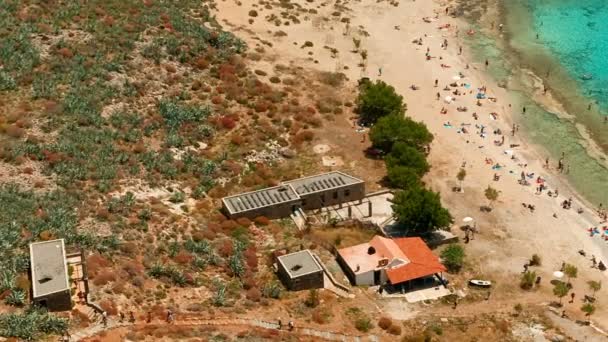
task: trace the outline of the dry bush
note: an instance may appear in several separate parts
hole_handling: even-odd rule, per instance
[[[244,227],[249,227],[251,224],[252,223],[251,220],[245,217],[240,217],[242,218],[238,218],[236,221],[238,224]]]
[[[107,299],[100,301],[99,305],[103,310],[107,312],[107,314],[111,316],[116,315],[117,315],[118,311],[116,305],[113,301]]]
[[[200,70],[203,70],[208,68],[209,66],[209,62],[203,57],[199,57],[194,60],[193,65]]]
[[[40,239],[44,241],[48,241],[56,238],[56,237],[52,232],[48,230],[43,230],[39,235]]]
[[[246,290],[257,287],[257,284],[255,280],[256,279],[251,276],[245,276],[242,282],[243,284],[243,288]]]
[[[74,54],[70,49],[64,47],[57,50],[57,54],[65,58],[71,58],[75,55]]]
[[[397,336],[401,335],[402,331],[401,327],[398,325],[391,325],[388,329],[388,331],[390,334],[397,335]]]
[[[258,266],[258,259],[255,248],[254,246],[247,248],[243,254],[247,265],[252,271],[256,271]]]
[[[221,244],[218,249],[218,253],[223,257],[227,257],[231,256],[234,252],[234,248],[231,240],[223,240]]]
[[[112,292],[115,294],[123,294],[125,293],[125,289],[126,283],[123,281],[118,281],[114,283],[112,287]]]
[[[164,67],[167,72],[171,73],[175,73],[177,71],[175,66],[174,66],[170,64],[166,64],[168,65],[164,65],[166,66]]]
[[[193,260],[194,259],[193,255],[187,252],[182,250],[174,257],[174,261],[179,264],[185,265],[190,264]]]
[[[256,287],[254,287],[247,290],[246,294],[246,298],[250,300],[255,302],[259,302],[261,298],[261,291]]]
[[[325,308],[316,308],[312,313],[312,319],[315,323],[320,324],[327,324],[329,321],[331,317],[331,313]]]
[[[115,272],[111,270],[104,270],[94,277],[93,282],[94,285],[101,286],[105,285],[110,282],[112,282],[116,280]]]
[[[139,262],[130,260],[125,262],[122,266],[122,268],[130,277],[134,277],[138,275],[142,275],[144,271],[144,266]]]
[[[138,249],[137,245],[133,242],[128,242],[121,244],[119,248],[121,252],[125,254],[130,256],[134,256],[137,255],[138,251]]]
[[[223,116],[220,121],[223,128],[228,129],[232,129],[236,127],[236,123],[234,119],[230,116]]]
[[[299,145],[303,143],[304,142],[308,142],[312,141],[314,137],[314,133],[311,131],[302,131],[298,133],[293,137],[292,141],[295,145]]]
[[[88,256],[86,260],[87,266],[87,270],[89,277],[93,277],[97,275],[101,270],[103,268],[110,266],[110,262],[105,258],[102,256],[98,254],[93,254],[89,256]]]
[[[267,217],[263,216],[259,216],[255,218],[254,217],[254,222],[259,225],[265,226],[269,224],[270,224],[270,220]]]
[[[22,171],[23,174],[32,175],[34,171],[32,167],[25,167]]]
[[[7,127],[6,127],[5,131],[8,136],[15,138],[21,138],[25,134],[25,130],[23,128],[19,127],[15,124],[14,124]]]
[[[386,317],[381,317],[378,322],[378,326],[384,330],[386,330],[390,328],[392,324],[392,320],[390,318]]]

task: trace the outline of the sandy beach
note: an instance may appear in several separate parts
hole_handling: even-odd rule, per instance
[[[538,302],[547,301],[551,296],[550,278],[564,261],[578,266],[579,276],[574,282],[575,291],[582,297],[588,280],[601,280],[607,284],[608,274],[591,267],[591,256],[608,263],[608,243],[598,234],[591,238],[587,228],[596,227],[602,231],[595,209],[589,208],[565,182],[556,169],[558,160],[550,160],[547,170],[542,149],[529,145],[519,132],[512,133],[513,124],[512,113],[524,110],[510,99],[507,90],[498,87],[485,72],[485,64],[471,64],[468,49],[460,39],[467,35],[468,28],[464,21],[445,15],[446,3],[430,1],[404,1],[396,5],[386,2],[345,2],[340,10],[351,20],[349,24],[331,19],[336,7],[300,2],[302,8],[316,8],[315,12],[305,13],[301,23],[269,30],[270,24],[263,19],[274,12],[247,0],[236,2],[231,0],[218,3],[217,19],[228,25],[252,47],[263,46],[272,59],[259,61],[254,67],[271,72],[273,66],[279,63],[327,71],[337,71],[345,73],[353,85],[361,77],[384,80],[402,94],[408,107],[406,115],[425,123],[435,136],[430,156],[431,171],[425,178],[428,186],[442,194],[443,201],[455,217],[456,227],[466,215],[475,218],[480,234],[465,248],[484,273],[503,281],[502,288],[516,287],[525,262],[536,252],[543,258],[543,265],[537,270],[546,285]],[[479,207],[488,204],[483,192],[490,185],[501,192],[492,212],[481,212]],[[593,320],[608,330],[608,309],[600,304]],[[456,175],[463,164],[467,173],[463,193],[451,191],[457,184]],[[361,41],[359,51],[367,50],[366,62],[356,50],[353,39]],[[543,179],[548,189],[537,195],[538,177]],[[481,87],[486,87],[485,97],[478,106],[476,95]],[[254,22],[250,25],[248,11],[253,7],[259,12]],[[565,308],[575,316],[582,316],[578,305]],[[528,187],[518,184],[522,172],[527,175]],[[568,210],[562,208],[561,203],[572,197],[572,207]],[[608,295],[608,287],[604,286],[598,296]],[[462,237],[465,233],[454,227],[453,232]],[[548,196],[548,191],[554,193],[558,189],[558,197]],[[305,50],[302,46],[307,41],[313,42]],[[504,144],[498,147],[495,141],[501,141],[504,135]],[[456,107],[466,107],[468,111],[458,111]],[[579,254],[578,250],[585,250],[586,258]],[[421,46],[412,42],[421,38]],[[532,212],[524,203],[535,207]],[[453,95],[457,89],[462,95]],[[412,84],[420,89],[411,90]],[[441,47],[446,40],[447,48]],[[449,95],[453,100],[445,101]]]

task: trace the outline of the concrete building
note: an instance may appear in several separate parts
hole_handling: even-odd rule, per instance
[[[280,256],[277,259],[278,275],[282,282],[289,290],[296,291],[310,289],[323,288],[324,284],[323,268],[309,250],[304,250]]]
[[[64,241],[63,239],[53,240],[33,243],[29,244],[31,268],[32,296],[33,303],[45,307],[50,311],[60,311],[71,310],[72,306],[70,286]]]
[[[419,282],[424,282],[426,278],[434,278],[435,275],[440,275],[438,279],[442,279],[441,275],[446,269],[420,237],[390,239],[379,236],[375,236],[370,242],[345,248],[338,250],[337,260],[352,284],[369,286],[390,284],[391,285],[411,288],[411,286]]]
[[[273,219],[289,217],[296,209],[312,210],[334,205],[360,200],[365,197],[365,186],[364,181],[338,171],[331,172],[284,182],[278,186],[222,198],[223,210],[227,216],[233,219],[241,217],[246,217],[252,219],[259,216],[264,216]]]

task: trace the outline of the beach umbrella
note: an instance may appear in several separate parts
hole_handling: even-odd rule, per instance
[[[446,103],[451,103],[453,100],[454,99],[450,96],[446,96],[444,100],[445,100]]]
[[[564,273],[560,271],[555,271],[554,273],[553,271],[553,276],[556,278],[562,278],[564,275]]]
[[[460,76],[456,75],[457,76],[453,76],[452,79],[456,81],[460,80],[462,78]]]
[[[468,223],[474,221],[474,219],[470,217],[465,217],[463,220],[464,223]]]

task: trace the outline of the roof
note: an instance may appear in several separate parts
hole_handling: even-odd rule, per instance
[[[230,215],[288,202],[294,202],[301,199],[300,195],[310,194],[315,192],[336,189],[354,184],[364,183],[360,179],[353,177],[339,171],[335,171],[312,176],[306,177],[284,182],[278,186],[258,190],[225,197],[222,200]]]
[[[292,279],[308,274],[321,271],[323,270],[320,264],[309,250],[303,250],[278,257],[278,261],[282,264],[284,268]]]
[[[380,269],[385,269],[389,280],[393,284],[397,284],[402,282],[427,276],[447,270],[439,261],[438,257],[434,255],[430,249],[420,237],[390,239],[379,236],[375,236],[369,243],[365,243],[337,250],[339,254],[351,270],[356,274],[363,273]],[[388,259],[384,265],[379,264],[382,259]],[[373,247],[373,251],[369,249]]]
[[[53,240],[33,243],[29,244],[30,250],[31,272],[33,293],[33,297],[35,298],[70,289],[69,285],[67,265],[65,255],[65,245],[63,239]]]
[[[362,273],[386,267],[384,266],[380,266],[380,261],[384,259],[388,259],[388,263],[396,259],[402,260],[402,261],[407,263],[408,259],[406,256],[391,239],[386,238],[377,235],[369,242],[341,249],[338,252],[342,258],[355,273]],[[371,250],[374,253],[370,254]]]
[[[433,254],[431,250],[421,238],[416,237],[410,238],[397,238],[393,240],[398,247],[405,253],[409,260],[409,263],[392,268],[386,270],[388,278],[392,284],[396,284],[446,271],[445,266],[441,264],[437,256]]]
[[[278,186],[272,187],[250,192],[243,193],[236,195],[223,198],[222,200],[225,206],[231,214],[249,211],[281,203],[296,201],[301,199],[291,186],[285,185],[280,185]]]
[[[296,192],[300,195],[302,195],[344,187],[354,184],[363,183],[363,180],[351,176],[339,171],[333,171],[331,172],[325,173],[307,177],[295,179],[290,181],[283,182],[283,184],[291,185]]]

